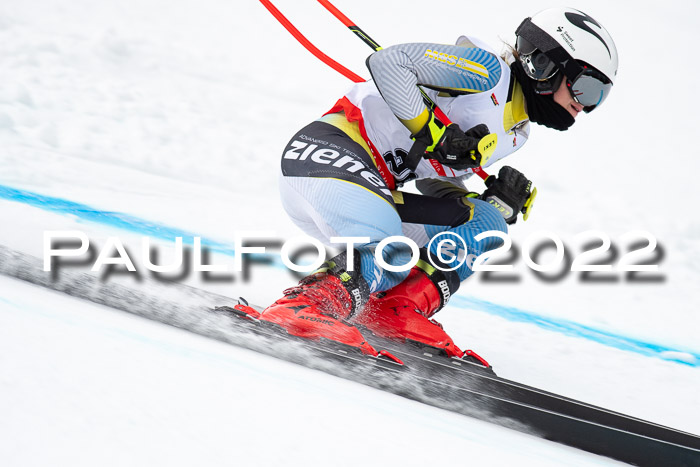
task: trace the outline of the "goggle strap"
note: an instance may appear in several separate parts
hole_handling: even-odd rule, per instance
[[[574,81],[583,73],[584,69],[557,41],[532,22],[530,18],[526,18],[516,29],[516,36],[520,36],[531,43],[550,58],[566,75],[569,80]]]

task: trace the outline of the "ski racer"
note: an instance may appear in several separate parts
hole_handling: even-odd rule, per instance
[[[284,149],[281,162],[280,191],[284,207],[291,219],[307,234],[331,245],[334,237],[359,237],[358,243],[285,292],[284,296],[258,315],[259,319],[280,325],[291,334],[311,338],[324,338],[358,348],[369,354],[377,354],[355,325],[360,325],[378,335],[412,340],[443,349],[450,357],[464,354],[432,318],[458,289],[461,282],[473,274],[467,255],[477,256],[501,245],[503,240],[494,236],[475,241],[477,235],[486,231],[505,231],[532,202],[532,182],[516,169],[506,166],[486,180],[487,189],[481,194],[468,191],[462,183],[482,167],[489,166],[521,148],[528,139],[530,121],[560,131],[568,130],[580,112],[591,112],[606,100],[616,76],[618,60],[615,44],[606,29],[585,13],[571,8],[551,8],[525,19],[516,30],[516,44],[500,56],[478,38],[461,36],[453,46],[429,43],[400,44],[375,52],[366,61],[373,80],[357,84],[324,115],[299,131]],[[410,237],[420,248],[420,261],[409,271],[393,271],[411,260],[412,250],[405,242],[390,242],[381,249],[382,265],[374,255],[381,240],[399,236]],[[401,191],[402,185],[413,179],[420,194]],[[451,250],[431,238],[456,238]],[[481,143],[489,138],[497,145],[485,156]]]

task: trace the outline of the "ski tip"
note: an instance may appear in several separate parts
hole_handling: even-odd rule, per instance
[[[239,303],[233,307],[227,306],[218,306],[213,309],[217,312],[231,314],[239,317],[256,321],[260,320],[260,313],[256,310],[250,306]]]
[[[403,366],[405,365],[403,361],[388,351],[384,350],[380,350],[378,354],[378,357],[383,357],[398,364]]]
[[[492,368],[490,364],[482,357],[475,352],[471,350],[466,350],[461,358],[467,361],[476,361],[487,369]]]

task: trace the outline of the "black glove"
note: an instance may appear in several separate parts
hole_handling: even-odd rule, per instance
[[[410,137],[416,141],[409,152],[408,159],[414,161],[416,165],[420,157],[436,160],[446,166],[459,170],[463,170],[480,166],[481,160],[481,155],[478,150],[478,144],[482,138],[490,133],[488,127],[484,124],[478,125],[464,133],[457,124],[444,125],[432,112],[429,120],[419,131]]]
[[[485,181],[488,188],[480,197],[494,206],[499,210],[507,223],[512,224],[516,222],[518,213],[524,211],[524,207],[531,194],[531,188],[532,182],[516,169],[508,166],[504,166],[500,170],[497,178],[491,174]]]

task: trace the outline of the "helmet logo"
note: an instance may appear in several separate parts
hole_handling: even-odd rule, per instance
[[[565,15],[568,20],[574,25],[583,30],[588,32],[600,40],[607,50],[611,58],[612,58],[610,50],[607,44],[603,38],[586,23],[587,22],[591,23],[602,29],[598,22],[597,22],[591,17],[582,12],[578,13],[566,12]]]

